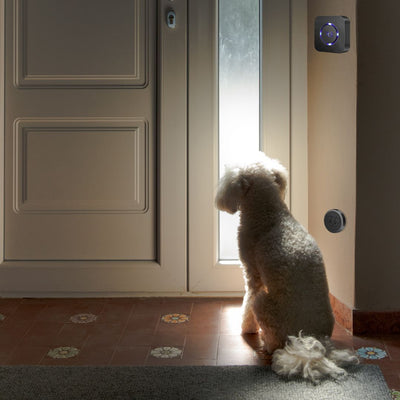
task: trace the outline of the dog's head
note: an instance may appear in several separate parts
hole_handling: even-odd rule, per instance
[[[240,209],[240,205],[252,188],[256,185],[268,188],[268,192],[272,195],[276,194],[283,200],[285,196],[287,184],[287,171],[277,160],[269,158],[265,154],[260,152],[254,157],[252,162],[243,164],[239,166],[235,166],[227,167],[224,175],[220,181],[215,201],[217,209],[233,214]]]

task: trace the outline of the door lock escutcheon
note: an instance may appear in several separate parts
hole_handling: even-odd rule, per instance
[[[169,28],[174,29],[176,26],[176,15],[174,10],[169,10],[167,13],[167,24]]]

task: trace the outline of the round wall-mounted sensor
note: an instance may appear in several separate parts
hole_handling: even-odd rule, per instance
[[[327,230],[332,233],[338,233],[342,231],[345,227],[346,223],[346,219],[345,216],[343,212],[337,209],[330,209],[325,215],[324,220],[324,224]]]

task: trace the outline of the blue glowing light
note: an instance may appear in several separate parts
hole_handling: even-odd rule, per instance
[[[339,31],[335,25],[333,23],[329,22],[328,22],[321,27],[320,32],[320,37],[324,44],[328,46],[331,46],[335,44],[339,37]],[[335,38],[335,33],[331,31],[325,33],[325,34],[329,39],[333,39],[335,40],[329,41],[324,40],[323,35],[323,31],[326,26],[329,26],[333,28],[336,33],[336,37]]]

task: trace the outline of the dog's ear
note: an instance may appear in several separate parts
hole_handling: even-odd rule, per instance
[[[238,168],[236,168],[227,171],[220,181],[218,190],[215,201],[216,206],[219,210],[229,212],[227,213],[233,214],[238,211],[240,207],[240,203],[243,196],[247,192],[249,187],[249,183]]]
[[[287,176],[287,171],[282,166],[282,169],[275,169],[272,171],[275,179],[274,183],[278,186],[281,196],[282,199],[284,199],[286,193],[288,174]]]

